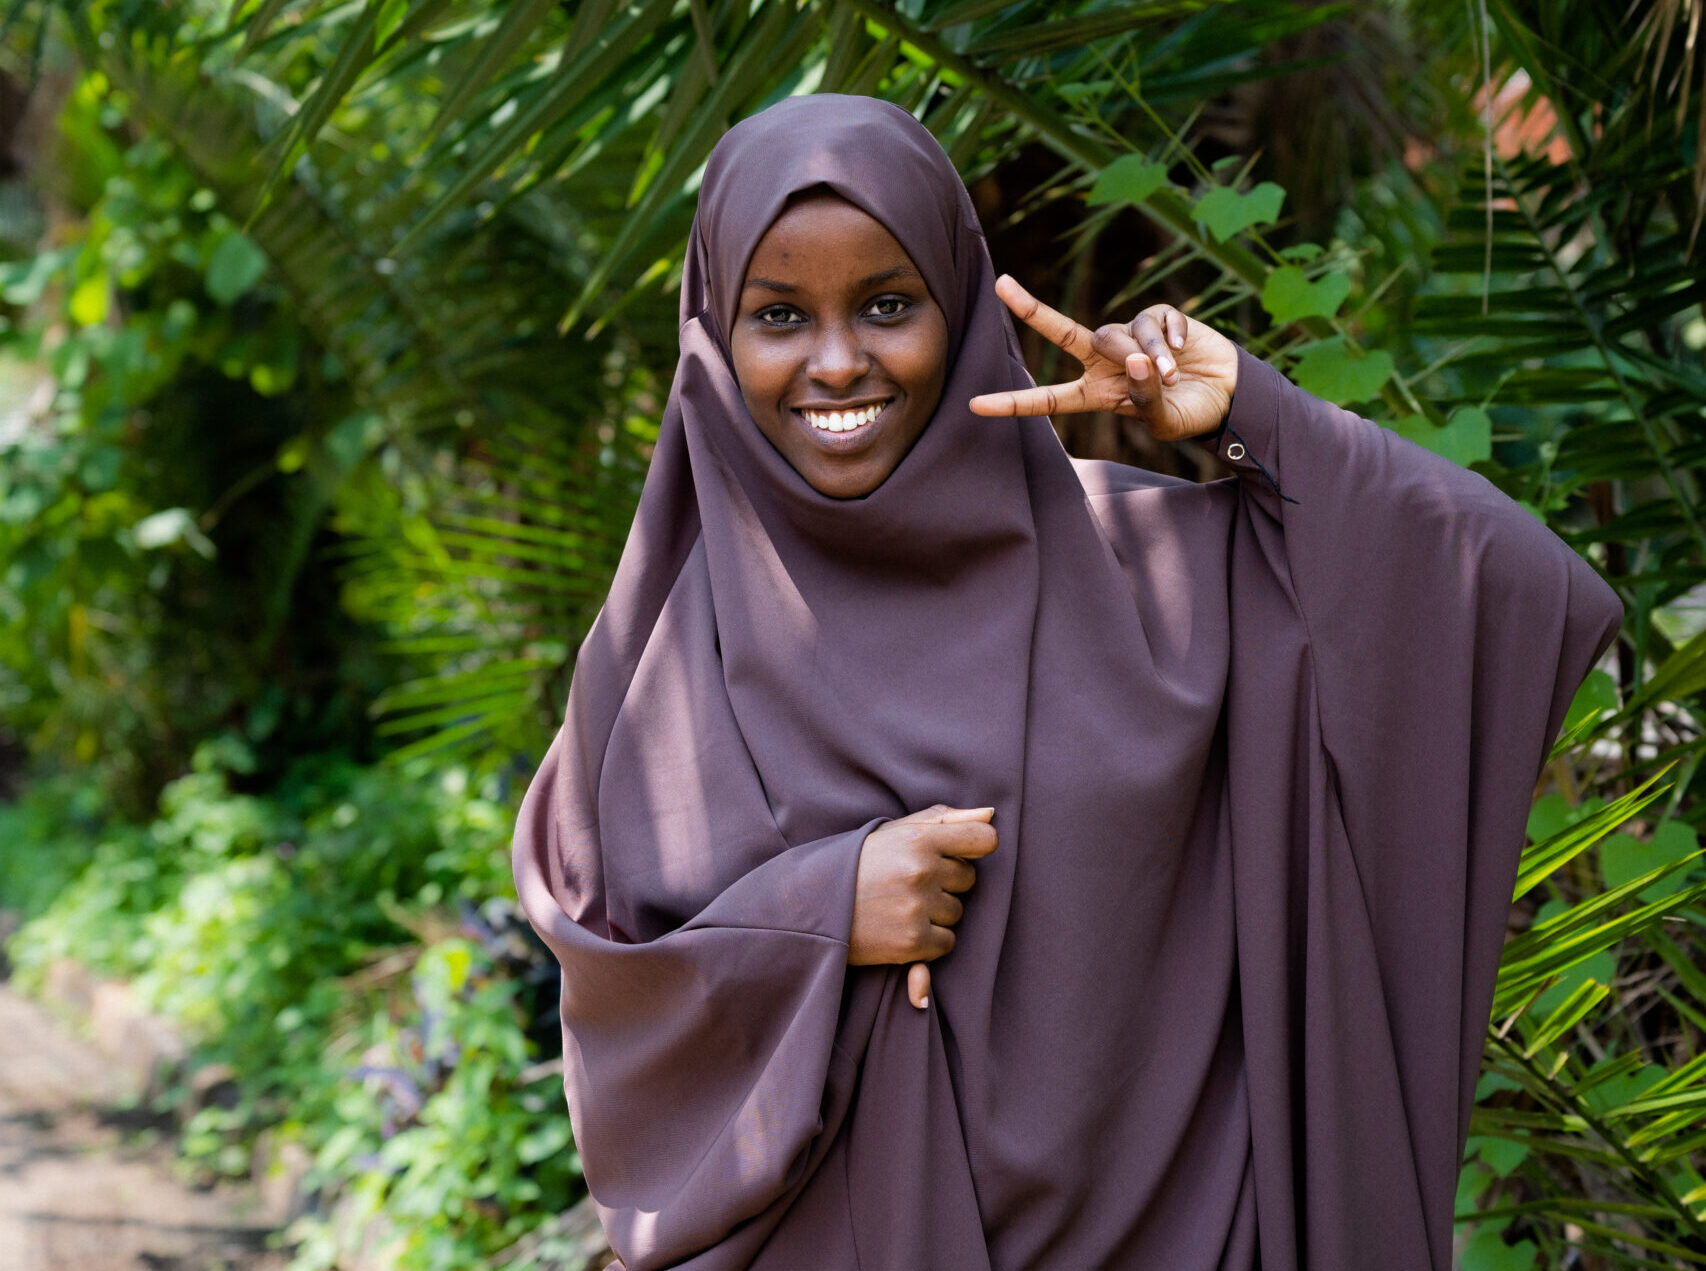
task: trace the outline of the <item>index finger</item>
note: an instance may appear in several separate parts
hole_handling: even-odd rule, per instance
[[[969,400],[969,408],[975,414],[987,416],[1043,416],[1081,412],[1088,409],[1084,399],[1082,380],[1071,383],[976,395]]]
[[[959,808],[940,804],[908,815],[904,820],[930,824],[940,824],[969,821],[990,822],[996,809],[991,806],[975,808]]]
[[[1010,274],[1003,274],[994,285],[998,296],[1025,323],[1082,363],[1087,362],[1092,352],[1092,333],[1085,327],[1035,299]],[[1016,413],[1044,413],[1037,410]]]

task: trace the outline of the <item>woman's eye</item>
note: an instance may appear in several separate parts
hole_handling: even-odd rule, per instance
[[[871,307],[878,311],[876,315],[881,317],[897,316],[910,307],[910,303],[903,297],[890,296],[880,298],[873,302]],[[893,306],[885,310],[882,306]]]
[[[774,306],[760,311],[754,316],[760,321],[768,325],[776,326],[795,325],[790,320],[792,311],[784,307]]]

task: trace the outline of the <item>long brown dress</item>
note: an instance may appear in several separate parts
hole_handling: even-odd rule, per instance
[[[580,652],[567,719],[530,789],[516,830],[514,871],[525,912],[562,963],[566,1095],[589,1187],[626,1271],[1088,1271],[1447,1271],[1457,1173],[1530,793],[1574,690],[1620,626],[1621,604],[1590,566],[1483,478],[1301,391],[1243,352],[1232,414],[1212,443],[1235,475],[1202,485],[1065,455],[1046,419],[982,420],[963,408],[971,394],[1029,384],[965,188],[931,136],[899,107],[828,95],[789,99],[731,129],[706,170],[683,289],[682,355],[640,508],[611,595]],[[822,182],[884,222],[915,260],[948,319],[952,358],[941,407],[894,475],[863,500],[818,496],[763,438],[744,409],[722,335],[750,250],[790,193]],[[936,802],[995,808],[1000,847],[980,863],[953,952],[934,963],[930,1009],[907,1003],[903,968],[846,965],[859,846],[877,823]]]

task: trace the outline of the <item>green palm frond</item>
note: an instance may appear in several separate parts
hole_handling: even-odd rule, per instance
[[[501,753],[533,749],[561,712],[548,689],[562,678],[613,568],[643,472],[646,430],[614,426],[634,388],[633,376],[611,382],[611,341],[562,340],[555,330],[565,266],[560,244],[542,226],[537,206],[524,198],[504,214],[500,232],[470,236],[463,217],[448,219],[406,254],[396,253],[408,209],[373,158],[395,148],[387,117],[347,118],[262,203],[251,157],[266,142],[287,134],[289,115],[236,80],[212,77],[165,45],[138,40],[102,49],[95,30],[75,20],[84,47],[142,115],[175,140],[182,157],[261,248],[355,397],[381,425],[368,433],[368,486],[347,485],[339,524],[352,539],[347,566],[352,609],[397,631],[396,652],[447,690],[425,703],[422,684],[401,685],[378,701],[384,735],[416,738],[402,753],[451,744]]]
[[[1623,755],[1624,763],[1598,762],[1603,786],[1627,791],[1604,805],[1588,797],[1573,824],[1540,840],[1523,859],[1521,886],[1551,892],[1525,931],[1507,941],[1460,1206],[1489,1260],[1525,1265],[1498,1240],[1501,1228],[1519,1229],[1535,1265],[1706,1266],[1706,1181],[1700,1177],[1706,1086],[1695,1052],[1706,1023],[1706,981],[1697,968],[1706,928],[1706,872],[1694,847],[1700,812],[1689,788],[1701,763],[1705,640],[1681,637],[1670,612],[1706,579],[1700,479],[1706,386],[1701,360],[1706,273],[1691,252],[1691,158],[1679,148],[1647,144],[1647,108],[1609,5],[1567,4],[1542,14],[1492,1],[1498,76],[1520,68],[1532,86],[1522,109],[1555,116],[1555,131],[1520,151],[1495,131],[1487,154],[1468,162],[1407,331],[1436,369],[1427,387],[1445,403],[1487,408],[1528,479],[1514,488],[1597,560],[1627,601],[1630,640],[1622,653],[1623,704],[1584,724],[1574,747]],[[1620,819],[1643,816],[1643,837],[1605,836]],[[1676,782],[1662,812],[1654,782],[1669,768]],[[1593,516],[1585,526],[1566,511],[1584,500]]]
[[[1574,905],[1549,904],[1529,930],[1507,941],[1503,952],[1488,1047],[1459,1203],[1468,1206],[1458,1217],[1492,1233],[1514,1218],[1554,1247],[1555,1265],[1572,1248],[1616,1266],[1706,1266],[1706,1190],[1701,1189],[1696,1156],[1706,1144],[1706,1057],[1696,1056],[1668,1069],[1639,1048],[1610,1052],[1603,1040],[1615,1035],[1606,1014],[1630,1002],[1627,990],[1612,997],[1613,949],[1669,940],[1662,928],[1697,910],[1706,890],[1700,851],[1668,858],[1622,883],[1592,892]],[[1572,867],[1589,847],[1606,845],[1606,835],[1667,793],[1656,777],[1531,846],[1523,853],[1516,893],[1519,900],[1542,881]],[[1694,970],[1693,980],[1657,990],[1690,1012],[1679,992],[1706,1008],[1706,977]],[[1544,1200],[1501,1200],[1512,1177],[1540,1179]],[[1556,1190],[1560,1175],[1574,1179],[1568,1192]]]

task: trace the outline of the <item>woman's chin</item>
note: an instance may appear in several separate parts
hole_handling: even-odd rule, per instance
[[[873,473],[868,465],[862,465],[852,470],[834,465],[819,466],[805,476],[807,481],[820,493],[831,498],[848,499],[861,497],[875,490],[887,476],[887,472]]]

